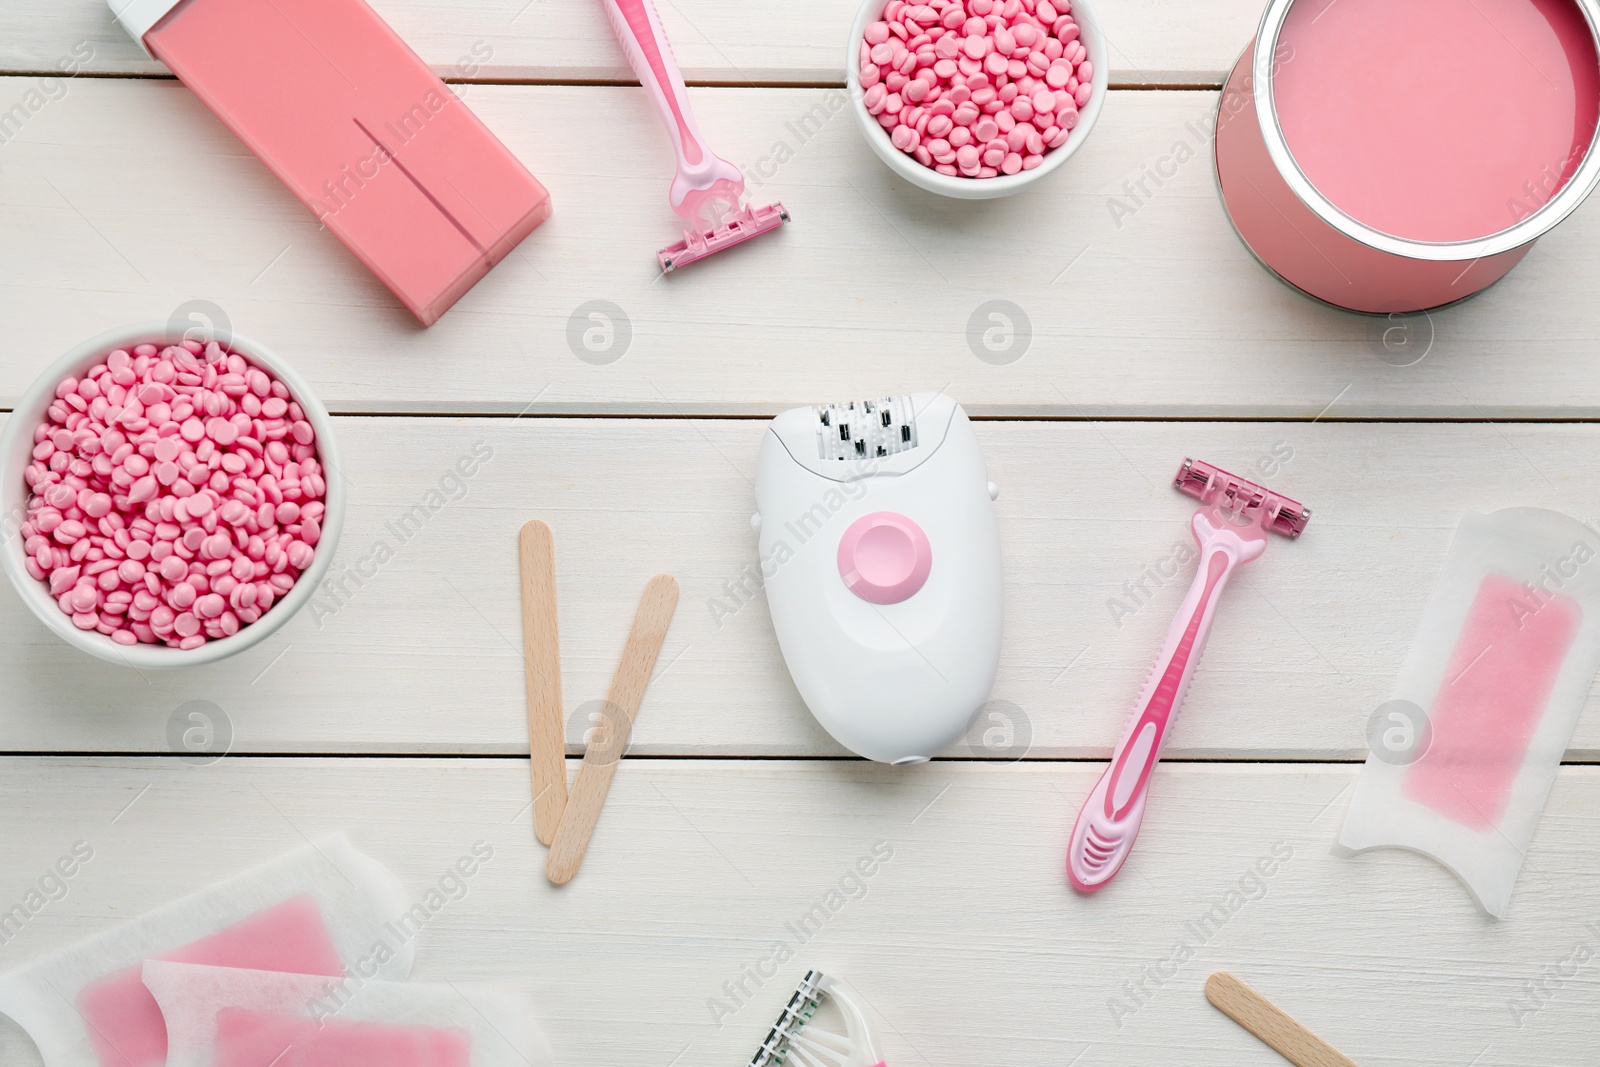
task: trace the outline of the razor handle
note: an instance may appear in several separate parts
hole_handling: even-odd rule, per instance
[[[1067,872],[1073,887],[1082,892],[1093,892],[1108,883],[1119,871],[1130,853],[1142,822],[1150,780],[1206,642],[1221,593],[1236,568],[1262,555],[1267,537],[1257,521],[1243,527],[1234,526],[1215,508],[1204,508],[1195,514],[1192,527],[1200,551],[1198,571],[1139,699],[1135,715],[1115,749],[1109,767],[1088,798],[1074,826],[1067,859]]]
[[[685,202],[691,192],[707,190],[719,179],[736,183],[742,193],[743,180],[737,168],[716,156],[706,146],[689,105],[684,78],[664,34],[657,11],[650,0],[601,0],[613,29],[628,56],[632,68],[655,105],[667,129],[677,157],[677,174],[669,200],[677,213],[692,218],[698,214],[698,204]]]

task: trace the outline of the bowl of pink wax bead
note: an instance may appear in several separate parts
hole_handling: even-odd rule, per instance
[[[847,60],[847,82],[858,119],[869,144],[895,172],[919,187],[954,198],[987,199],[1016,194],[1061,166],[1083,144],[1101,112],[1108,83],[1105,40],[1086,0],[866,0],[852,29]]]
[[[165,668],[213,662],[252,647],[278,629],[307,601],[329,564],[343,521],[345,494],[329,415],[296,372],[262,345],[236,335],[201,343],[158,323],[113,330],[84,342],[50,366],[19,402],[0,439],[0,507],[4,508],[3,566],[19,594],[45,625],[71,644],[99,658],[140,668]]]

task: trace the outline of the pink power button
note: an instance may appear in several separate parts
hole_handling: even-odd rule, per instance
[[[839,544],[837,558],[839,572],[847,587],[859,597],[875,604],[895,604],[910,598],[923,586],[931,570],[931,546],[923,530],[910,518],[894,512],[876,512],[858,519],[846,530]]]

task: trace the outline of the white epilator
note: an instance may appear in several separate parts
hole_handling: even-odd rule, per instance
[[[791,410],[774,419],[763,441],[756,487],[760,561],[775,632],[796,687],[816,718],[840,744],[865,757],[895,765],[925,761],[961,737],[990,694],[998,667],[1003,611],[1003,580],[995,496],[972,426],[960,406],[943,394],[924,394]]]

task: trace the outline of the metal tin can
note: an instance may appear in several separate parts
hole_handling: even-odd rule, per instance
[[[1475,0],[1463,0],[1484,23],[1473,31],[1505,45],[1488,55],[1449,40],[1413,41],[1404,65],[1392,78],[1363,66],[1395,55],[1349,54],[1348,76],[1339,68],[1343,50],[1328,52],[1312,33],[1356,32],[1349,19],[1366,16],[1361,31],[1383,35],[1386,13],[1352,0],[1271,0],[1253,42],[1232,70],[1221,95],[1215,141],[1217,174],[1226,210],[1242,240],[1267,268],[1301,291],[1336,306],[1369,313],[1402,313],[1438,307],[1474,295],[1506,274],[1539,238],[1578,207],[1600,179],[1600,153],[1594,150],[1600,105],[1600,12],[1595,0],[1501,0],[1486,13]],[[1469,54],[1484,72],[1480,85],[1452,102],[1462,113],[1434,117],[1438,128],[1401,129],[1434,88],[1466,70]],[[1310,117],[1284,110],[1348,109],[1359,91],[1367,91],[1367,104],[1379,108],[1370,145],[1345,110]],[[1571,128],[1571,148],[1553,164],[1540,158],[1529,132],[1533,125],[1555,133]],[[1482,176],[1448,166],[1456,144],[1486,170]],[[1385,9],[1415,30],[1418,11],[1404,0]],[[1374,77],[1352,93],[1353,81],[1322,77],[1336,71],[1347,79]],[[1481,116],[1483,137],[1460,141],[1457,135],[1475,130]],[[1572,126],[1563,127],[1565,112],[1548,104],[1554,98],[1571,111]],[[1448,24],[1440,36],[1458,33],[1464,19]],[[1528,35],[1541,51],[1516,41],[1518,33]],[[1337,17],[1320,30],[1316,21],[1336,11]],[[1529,88],[1521,99],[1514,93],[1518,78]],[[1458,218],[1443,223],[1437,215],[1454,209]],[[1449,198],[1476,198],[1473,204],[1450,205]],[[1314,139],[1319,124],[1336,136]],[[1502,188],[1509,189],[1503,204],[1492,203]],[[1418,86],[1416,98],[1395,87]],[[1435,0],[1437,10],[1457,1]],[[1525,183],[1507,185],[1525,171]],[[1298,59],[1307,65],[1285,74]]]

